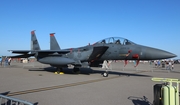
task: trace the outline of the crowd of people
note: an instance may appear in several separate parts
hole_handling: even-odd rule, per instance
[[[0,65],[3,66],[3,61],[4,63],[4,67],[5,67],[11,64],[11,58],[5,57],[0,57]]]
[[[154,63],[155,68],[163,68],[167,70],[173,70],[174,68],[174,60],[168,60],[170,59],[166,60],[159,60],[149,61],[150,65],[152,65]],[[113,61],[111,61],[113,60],[104,60],[102,66],[102,68],[107,69],[109,69],[109,67]],[[136,61],[134,61],[134,65],[136,65]],[[118,62],[116,61],[114,61],[114,62]]]
[[[156,68],[160,67],[162,64],[162,68],[165,68],[167,70],[173,70],[174,68],[174,61],[172,60],[161,60],[163,61],[159,60],[155,60],[154,63]],[[152,62],[151,60],[150,62]]]

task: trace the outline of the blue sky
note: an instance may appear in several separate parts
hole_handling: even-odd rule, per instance
[[[93,43],[105,38],[113,36],[118,37],[123,37],[128,39],[138,44],[157,48],[165,50],[171,52],[175,54],[180,58],[180,8],[180,0],[115,0],[1,0],[0,7],[1,14],[0,17],[0,40],[1,38],[0,47],[0,55],[10,55],[12,54],[6,50],[26,50],[30,49],[30,30],[36,30],[36,33],[41,49],[49,49],[49,33],[55,32],[55,35],[62,49],[63,48],[70,48],[82,46],[86,45],[89,43]]]

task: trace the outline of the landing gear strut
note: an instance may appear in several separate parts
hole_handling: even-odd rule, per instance
[[[57,74],[61,74],[59,73],[63,72],[62,68],[57,67]]]
[[[78,68],[74,68],[73,71],[74,74],[80,74],[80,69]]]

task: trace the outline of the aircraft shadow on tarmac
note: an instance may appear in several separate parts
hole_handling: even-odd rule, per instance
[[[80,70],[80,74],[88,75],[93,74],[101,74],[106,71],[104,70],[97,70],[89,68],[81,68]],[[127,76],[134,76],[147,77],[151,77],[153,76],[146,75],[135,73],[125,73],[113,71],[109,71],[110,76],[112,73],[112,75]],[[48,67],[44,68],[32,68],[28,70],[31,71],[40,71],[44,72],[45,71],[54,73],[55,71],[56,73],[56,68],[52,67]],[[67,74],[77,75],[78,74],[74,74],[72,71],[72,69],[65,68],[64,70],[63,68],[64,73]]]
[[[144,97],[146,96],[140,97],[131,96],[127,98],[130,100],[131,100],[134,105],[154,105],[152,103],[148,101],[148,98]]]

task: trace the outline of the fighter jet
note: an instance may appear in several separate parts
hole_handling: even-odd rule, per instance
[[[52,66],[57,68],[58,73],[63,70],[63,68],[70,64],[74,66],[73,72],[75,73],[79,73],[79,68],[83,67],[81,66],[87,67],[91,66],[96,66],[103,62],[105,60],[125,60],[125,65],[127,64],[127,60],[137,60],[137,62],[136,66],[137,66],[140,60],[153,60],[166,59],[176,57],[176,55],[172,53],[162,50],[150,47],[140,45],[133,42],[127,39],[119,37],[110,37],[99,41],[91,45],[87,45],[82,47],[75,48],[61,49],[53,33],[50,34],[50,50],[40,50],[39,44],[36,38],[35,33],[33,30],[31,33],[32,37],[31,39],[32,45],[31,43],[32,47],[31,50],[12,50],[11,49],[12,53],[16,53],[23,54],[15,57],[26,57],[35,56],[39,62],[46,64],[50,64]],[[104,78],[108,76],[108,71],[105,71],[103,74]]]

